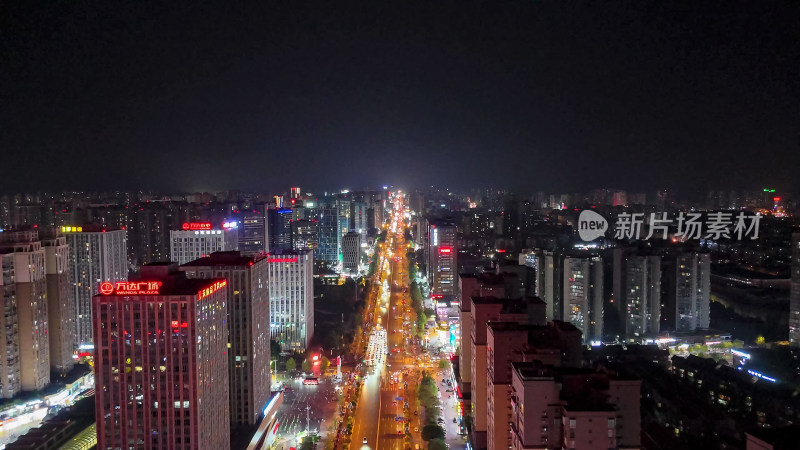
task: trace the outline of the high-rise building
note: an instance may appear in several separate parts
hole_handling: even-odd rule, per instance
[[[668,311],[675,316],[675,331],[694,331],[698,329],[705,329],[709,327],[710,298],[710,276],[711,270],[710,255],[706,253],[692,253],[677,254],[675,268],[675,311]]]
[[[256,255],[267,251],[267,239],[266,208],[264,210],[248,213],[242,217],[239,233],[239,249],[242,254],[248,256]]]
[[[792,233],[791,267],[790,304],[789,331],[789,340],[791,345],[796,347],[800,346],[800,233]]]
[[[563,281],[563,309],[561,317],[566,321],[570,322],[582,332],[584,341],[601,340],[603,331],[603,263],[602,258],[594,256],[577,257],[573,256],[564,258]]]
[[[181,230],[170,230],[170,250],[171,260],[181,265],[191,261],[208,256],[215,252],[233,251],[238,249],[238,232],[235,222],[224,223],[222,227],[216,228],[209,222],[183,223]]]
[[[292,222],[292,248],[296,250],[311,249],[318,251],[318,222],[315,220],[296,220]]]
[[[219,252],[185,264],[180,267],[187,277],[204,279],[221,278],[228,280],[227,298],[228,316],[227,320],[228,334],[228,370],[231,423],[237,425],[254,425],[270,398],[270,321],[267,259],[262,255],[248,257],[236,252]]]
[[[95,392],[97,439],[97,448],[129,448],[224,449],[230,447],[230,436],[227,355],[227,281],[223,279],[186,279],[175,263],[156,263],[142,267],[140,280],[104,282],[93,300],[93,322],[95,329]]]
[[[661,299],[661,258],[657,256],[639,256],[629,249],[618,248],[614,249],[613,298],[622,319],[624,334],[627,339],[639,340],[647,336],[653,336],[658,334],[660,329]]]
[[[271,208],[267,210],[267,252],[271,252],[281,250],[287,250],[291,249],[292,215],[292,208],[279,208],[277,209]]]
[[[561,253],[547,250],[536,249],[530,251],[526,256],[525,265],[532,271],[531,276],[530,284],[533,288],[528,288],[532,295],[539,297],[546,303],[547,320],[563,320],[564,302],[563,278],[564,257]]]
[[[347,232],[351,230],[352,219],[351,216],[351,207],[352,201],[348,198],[337,198],[336,203],[338,214],[338,233],[343,237]],[[341,246],[338,251],[341,255]]]
[[[511,302],[495,297],[471,297],[471,334],[470,338],[471,352],[470,370],[471,374],[471,397],[472,415],[474,422],[475,448],[485,448],[487,425],[487,329],[489,321],[511,321],[521,323],[526,323],[528,319],[528,314],[526,309],[520,307],[519,302]]]
[[[11,334],[17,333],[16,343],[12,337],[10,346],[6,340],[6,358],[19,358],[19,388],[24,391],[42,390],[50,381],[49,339],[48,334],[48,315],[45,253],[36,230],[6,231],[0,234],[0,253],[9,257],[3,257],[3,265],[13,265],[11,278],[9,282],[14,284],[14,296],[9,305],[16,310],[16,318],[11,310],[7,320],[16,321],[16,327],[11,326]],[[3,379],[3,384],[7,381],[13,385],[15,380]],[[14,366],[16,362],[5,361],[10,366]],[[10,367],[10,373],[15,374],[17,370]],[[16,346],[18,353],[13,352]]]
[[[14,253],[0,253],[0,294],[2,294],[2,315],[0,315],[0,342],[5,350],[5,354],[0,357],[0,397],[5,398],[11,398],[20,391],[19,335],[18,330],[16,287],[14,280]]]
[[[459,310],[459,323],[460,327],[459,340],[459,378],[465,410],[469,410],[470,406],[472,380],[470,363],[472,359],[472,347],[471,343],[472,327],[472,311],[471,306],[473,297],[486,297],[505,298],[505,283],[502,275],[484,273],[479,276],[464,274],[459,274],[459,291],[460,295]]]
[[[300,199],[302,194],[301,193],[301,188],[299,187],[291,187],[290,190],[290,198],[293,199]]]
[[[511,389],[512,377],[512,363],[519,361],[536,361],[556,367],[572,365],[570,360],[576,358],[579,362],[582,351],[580,331],[569,323],[557,321],[545,326],[526,325],[514,322],[489,322],[487,329],[487,377],[487,449],[492,450],[512,448],[512,429],[510,419],[512,415]]]
[[[270,306],[270,322],[271,336],[280,343],[282,349],[302,351],[308,347],[314,332],[314,299],[313,276],[313,250],[283,250],[267,254]]]
[[[61,236],[41,241],[45,251],[45,264],[47,292],[48,327],[50,364],[53,371],[64,374],[70,371],[74,364],[73,355],[75,348],[75,313],[74,290],[71,283],[69,265],[69,248],[65,237]]]
[[[458,269],[457,260],[458,249],[457,234],[457,228],[452,220],[444,219],[430,219],[428,227],[428,240],[426,248],[427,259],[426,264],[431,296],[435,300],[449,302],[456,300],[457,292],[457,282],[456,273]]]
[[[353,231],[346,234],[342,239],[343,268],[345,272],[357,273],[359,268],[361,251],[361,238],[358,232]]]
[[[592,369],[572,369],[566,370],[534,360],[534,361],[512,362],[510,399],[511,405],[510,448],[515,450],[563,448],[586,449],[630,449],[641,447],[640,402],[641,381],[629,379],[608,371],[596,371]]]
[[[62,226],[62,231],[70,248],[69,257],[69,267],[74,294],[75,310],[75,337],[77,345],[92,344],[92,298],[98,291],[100,283],[106,281],[113,282],[127,280],[128,273],[126,230],[108,230],[99,226],[87,225],[85,226]]]
[[[365,203],[361,202],[353,202],[351,214],[352,214],[352,221],[351,230],[358,232],[362,237],[362,239],[366,239],[368,229],[367,210]]]
[[[342,235],[338,231],[339,222],[338,209],[333,205],[325,203],[321,203],[317,210],[318,222],[318,249],[316,255],[317,259],[324,261],[330,264],[338,263],[340,251]]]

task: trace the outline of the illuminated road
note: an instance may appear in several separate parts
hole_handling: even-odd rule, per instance
[[[362,387],[354,420],[351,450],[367,448],[373,449],[400,450],[422,443],[417,431],[419,416],[414,414],[416,401],[416,389],[418,381],[417,365],[419,349],[414,343],[412,332],[415,320],[408,291],[409,284],[408,275],[407,245],[404,238],[403,203],[396,201],[383,254],[389,261],[389,267],[382,267],[381,279],[387,280],[390,294],[385,310],[376,305],[377,317],[375,322],[386,328],[388,356],[385,365],[375,367],[372,374],[368,375]],[[397,418],[411,419],[408,425],[410,439],[406,439],[406,423]],[[411,408],[404,413],[404,404],[406,400]],[[382,301],[376,293],[377,302]],[[365,437],[368,445],[362,444]]]

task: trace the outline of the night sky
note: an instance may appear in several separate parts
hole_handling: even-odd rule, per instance
[[[633,190],[766,187],[800,192],[800,6],[797,2],[595,2],[588,4],[554,1],[481,2],[453,1],[346,2],[263,1],[246,8],[233,1],[184,2],[66,1],[4,3],[0,7],[0,192],[82,189],[247,190],[350,188],[385,184],[449,186],[455,188],[494,185],[525,191],[616,187]]]

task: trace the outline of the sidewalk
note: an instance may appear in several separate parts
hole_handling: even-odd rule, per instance
[[[444,425],[446,436],[445,442],[450,446],[450,449],[466,449],[466,436],[459,435],[461,425],[460,425],[458,413],[458,400],[456,392],[446,392],[450,387],[441,383],[442,378],[449,379],[448,371],[436,372],[436,380],[441,393],[442,416],[444,420]],[[456,423],[452,423],[455,418]]]

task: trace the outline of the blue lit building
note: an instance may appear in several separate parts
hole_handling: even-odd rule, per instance
[[[291,232],[292,212],[292,208],[280,208],[276,209],[267,209],[267,216],[266,224],[267,232],[267,252],[272,252],[280,250],[290,250],[292,246],[291,243]]]

